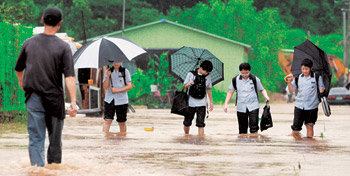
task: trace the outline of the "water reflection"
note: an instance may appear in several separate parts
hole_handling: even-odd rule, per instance
[[[175,143],[185,144],[202,145],[208,145],[210,144],[210,140],[209,137],[205,136],[200,136],[196,135],[186,134],[186,135],[178,137],[176,137],[174,141],[175,141]]]
[[[340,147],[331,146],[329,145],[327,140],[322,139],[318,139],[315,137],[313,138],[302,138],[298,140],[295,140],[295,144],[297,145],[290,145],[293,146],[293,150],[297,152],[308,153],[315,153],[324,152],[328,151],[332,149],[333,151],[338,149]]]
[[[271,138],[265,135],[259,134],[239,134],[236,141],[238,143],[266,143],[271,141]]]

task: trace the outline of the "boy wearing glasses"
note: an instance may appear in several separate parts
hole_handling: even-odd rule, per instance
[[[269,97],[266,91],[263,87],[261,83],[260,79],[250,73],[251,71],[251,67],[249,63],[243,63],[239,65],[240,74],[234,77],[229,87],[229,91],[228,92],[225,100],[224,111],[227,112],[228,103],[232,96],[235,90],[237,93],[236,97],[237,114],[239,129],[239,134],[247,134],[248,128],[249,125],[250,133],[257,133],[259,129],[258,123],[259,121],[259,109],[258,90],[265,97],[266,101],[269,101]]]

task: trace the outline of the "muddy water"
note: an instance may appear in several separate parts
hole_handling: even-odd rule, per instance
[[[170,114],[170,110],[158,110],[136,109],[136,113],[129,114],[128,123],[128,134],[124,136],[113,135],[106,137],[101,133],[103,120],[99,118],[93,118],[79,117],[66,119],[63,134],[63,163],[59,165],[47,165],[43,168],[29,166],[29,159],[27,150],[28,140],[28,134],[2,134],[0,138],[0,175],[28,175],[32,176],[43,175],[55,176],[68,175],[213,175],[320,175],[349,175],[350,157],[350,106],[332,106],[332,117],[325,117],[320,110],[319,119],[315,127],[315,139],[294,140],[289,134],[293,116],[293,106],[285,104],[272,104],[271,108],[274,122],[274,127],[257,135],[238,135],[238,126],[235,112],[232,107],[228,113],[224,113],[221,106],[217,106],[206,121],[207,125],[205,129],[206,137],[197,137],[197,128],[193,126],[188,136],[183,135],[182,117]],[[154,127],[154,131],[144,131],[145,127]],[[117,127],[113,127],[111,131],[117,131]],[[304,128],[302,132],[304,136],[306,132]]]

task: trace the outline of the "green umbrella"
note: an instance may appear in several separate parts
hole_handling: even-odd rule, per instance
[[[224,80],[224,69],[223,71],[224,65],[222,61],[221,61],[209,51],[206,49],[199,48],[189,47],[184,46],[177,51],[173,54],[171,55],[170,64],[170,73],[174,75],[184,81],[188,73],[189,72],[198,68],[199,68],[201,63],[205,60],[211,61],[213,65],[213,69],[210,74],[210,75],[212,82],[213,86],[214,85],[218,83],[223,80]]]

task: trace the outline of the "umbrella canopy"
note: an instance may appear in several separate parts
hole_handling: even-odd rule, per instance
[[[114,37],[105,37],[90,42],[85,45],[78,50],[73,56],[74,64],[75,69],[80,68],[98,68],[102,67],[106,65],[112,64],[117,62],[130,61],[137,56],[138,56],[147,52],[142,48],[136,44],[124,38]]]
[[[198,68],[199,68],[201,63],[205,60],[211,61],[213,65],[213,69],[210,74],[213,86],[214,85],[218,83],[223,80],[224,80],[224,69],[223,71],[224,66],[223,62],[222,62],[210,52],[206,49],[199,48],[187,47],[186,46],[181,48],[173,54],[171,55],[170,68],[170,73],[171,73],[179,78],[183,81],[184,81],[188,73],[189,72]]]
[[[319,74],[321,76],[322,76],[325,87],[325,95],[328,96],[329,91],[331,82],[332,72],[328,59],[327,54],[322,50],[310,41],[306,39],[306,41],[299,45],[295,47],[294,48],[294,56],[291,71],[294,77],[302,73],[301,70],[301,62],[305,59],[307,58],[313,61],[313,64],[312,71]]]

